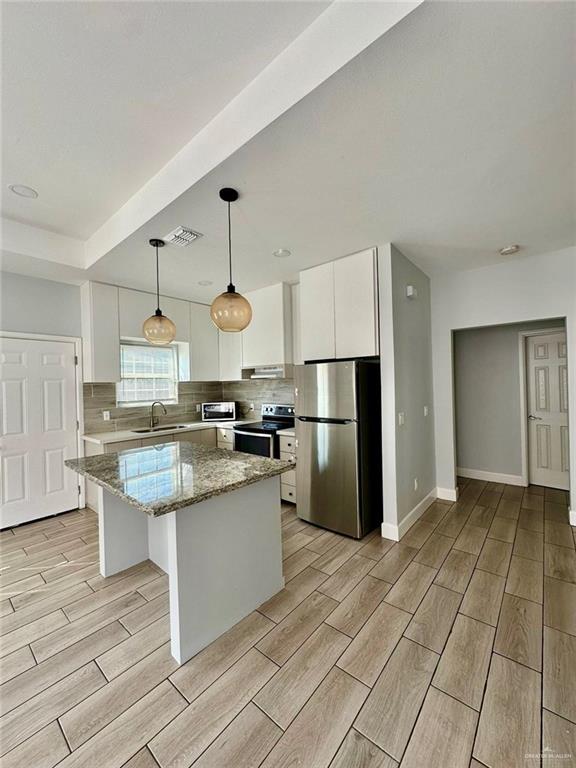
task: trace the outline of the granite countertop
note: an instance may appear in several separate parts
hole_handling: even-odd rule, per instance
[[[126,430],[95,433],[87,433],[81,436],[84,441],[102,445],[117,442],[153,437],[157,435],[161,436],[171,433],[169,428],[165,429],[148,432],[137,432],[133,430]],[[178,424],[186,424],[186,428],[174,429],[173,431],[179,434],[189,431],[218,428],[227,428],[232,429],[234,425],[248,422],[245,420],[235,420],[237,421],[209,422],[200,421],[190,422],[178,422]],[[175,427],[177,424],[171,425],[166,424],[166,427]]]
[[[158,445],[129,449],[115,453],[66,460],[65,465],[96,483],[133,506],[152,516],[162,515],[286,472],[294,468],[293,463],[249,454],[184,442],[174,442]]]

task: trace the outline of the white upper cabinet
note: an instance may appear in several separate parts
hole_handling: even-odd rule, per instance
[[[379,354],[378,343],[378,320],[376,262],[374,249],[369,249],[334,261],[334,285],[336,358],[344,358],[374,356]]]
[[[120,323],[120,336],[124,338],[143,338],[142,325],[147,318],[154,314],[157,302],[155,294],[147,293],[130,289],[120,288],[119,293]],[[167,297],[160,295],[160,306],[164,315],[168,317],[175,323],[177,332],[176,341],[190,342],[190,317],[189,302],[183,300]]]
[[[304,271],[300,273],[300,303],[301,355],[303,360],[335,359],[336,355],[335,328],[334,263],[330,262]]]
[[[242,377],[242,333],[220,332],[218,332],[219,342],[219,379],[222,381],[239,381]]]
[[[83,346],[83,377],[85,382],[101,383],[106,382],[116,382],[120,380],[119,288],[110,285],[86,281],[81,287],[81,303]]]
[[[204,304],[190,303],[190,381],[216,381],[220,380],[219,365],[219,333],[210,316],[210,307]]]
[[[288,284],[281,283],[246,293],[246,297],[251,304],[253,313],[251,323],[242,333],[242,368],[251,368],[274,365],[283,365],[292,363],[292,333],[291,288]]]
[[[300,272],[300,323],[302,359],[309,361],[374,356],[379,354],[378,339],[378,309],[375,248],[364,251]]]

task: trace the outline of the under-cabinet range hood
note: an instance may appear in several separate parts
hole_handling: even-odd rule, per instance
[[[281,364],[277,365],[262,366],[251,368],[242,368],[242,379],[276,379],[293,378],[293,366],[290,364]]]

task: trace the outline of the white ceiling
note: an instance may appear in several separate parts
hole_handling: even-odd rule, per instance
[[[546,253],[576,242],[576,151],[574,26],[576,3],[432,2],[420,6],[387,33],[82,274],[97,279],[150,290],[154,280],[152,252],[147,238],[163,236],[179,224],[191,225],[205,236],[187,249],[165,248],[162,257],[162,291],[171,295],[208,301],[227,284],[225,206],[218,200],[219,187],[236,186],[242,197],[233,209],[236,285],[243,291],[282,280],[297,280],[298,270],[375,244],[391,241],[429,273],[437,269],[468,269],[501,261],[498,248],[518,241],[523,247],[520,255]],[[275,259],[271,253],[282,246],[293,251],[289,259]],[[214,280],[213,286],[200,287],[198,280]],[[69,207],[75,219],[74,200]]]
[[[445,3],[424,4],[109,254],[89,271],[97,278],[142,287],[153,285],[153,263],[146,239],[165,235],[177,224],[189,224],[206,235],[187,249],[166,248],[162,261],[162,280],[166,292],[209,301],[215,288],[198,286],[198,280],[211,279],[219,290],[226,284],[225,210],[216,193],[222,185],[235,185],[243,195],[233,210],[237,284],[243,291],[281,280],[296,280],[298,270],[380,242],[393,242],[430,273],[436,268],[468,269],[500,261],[499,246],[520,242],[523,254],[549,252],[575,243],[576,177],[573,22],[576,5],[569,3]],[[291,249],[290,259],[276,259],[270,254],[279,247]]]
[[[329,2],[6,2],[2,7],[3,191],[2,211],[4,216],[75,237],[86,239],[250,82],[328,6]],[[7,184],[32,185],[41,195],[32,202],[5,192]]]

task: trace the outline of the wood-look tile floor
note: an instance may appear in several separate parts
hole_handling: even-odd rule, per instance
[[[2,768],[187,768],[288,768],[448,768],[576,765],[576,532],[568,524],[566,493],[540,488],[527,489],[462,480],[458,503],[434,502],[399,544],[383,539],[375,532],[359,543],[297,520],[292,506],[282,508],[286,588],[180,668],[169,654],[167,576],[148,562],[105,580],[98,573],[97,518],[86,509],[1,532],[0,744]]]

